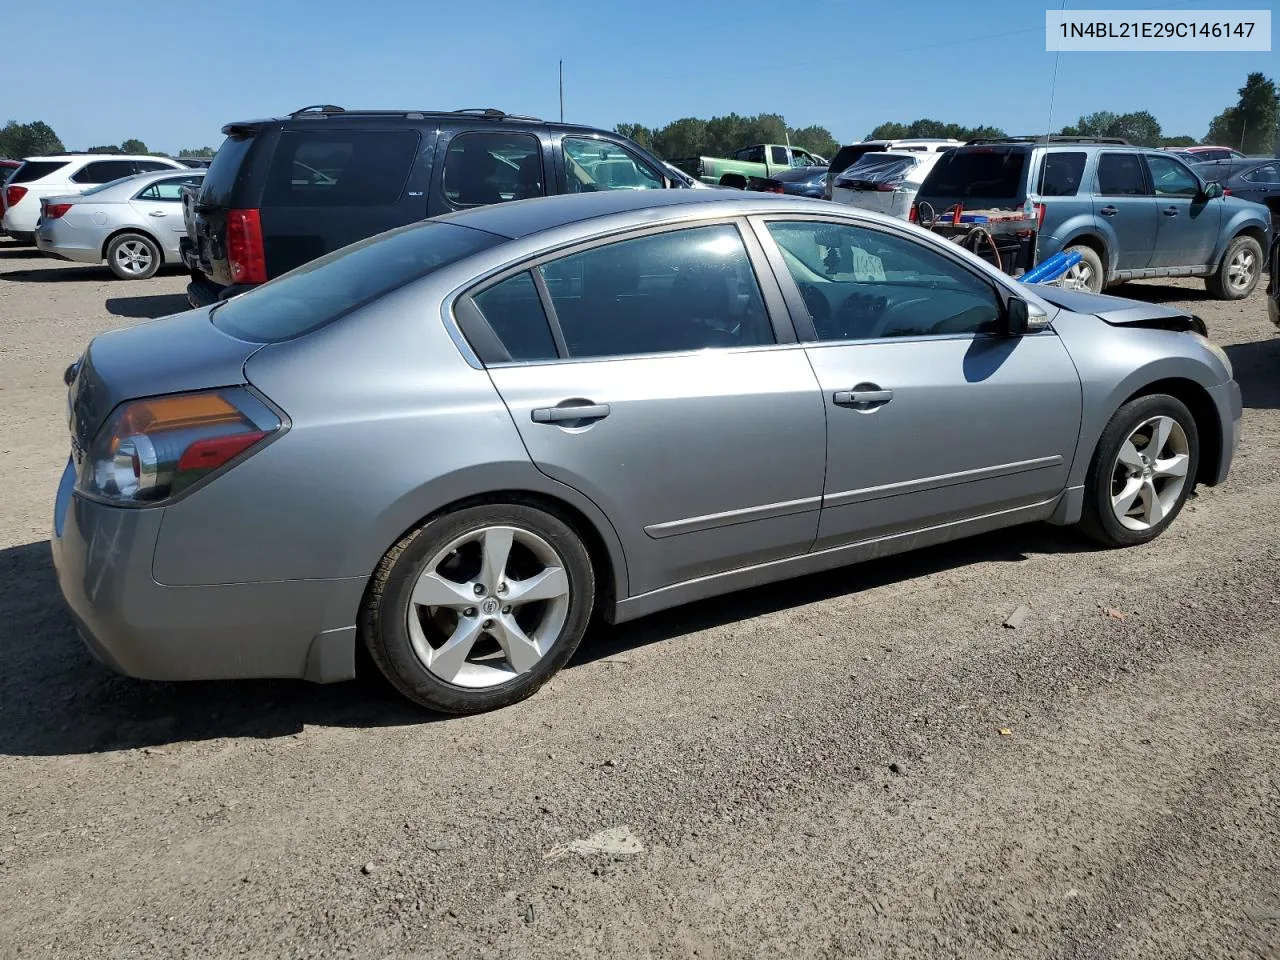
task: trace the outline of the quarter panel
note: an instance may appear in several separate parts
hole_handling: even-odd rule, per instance
[[[289,433],[167,510],[154,556],[154,577],[165,584],[209,584],[270,580],[369,576],[385,551],[422,518],[459,498],[507,490],[541,492],[569,502],[591,518],[605,543],[624,592],[625,566],[616,539],[594,506],[542,476],[531,464],[508,413],[484,370],[468,366],[443,328],[435,293],[420,281],[306,337],[264,347],[246,367],[247,379],[291,417]]]

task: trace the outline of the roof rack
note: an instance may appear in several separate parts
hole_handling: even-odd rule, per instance
[[[1114,137],[1075,136],[1062,135],[1033,135],[1029,136],[1011,136],[987,138],[976,138],[965,141],[965,145],[1012,143],[1065,143],[1088,144],[1105,144],[1129,146],[1133,145],[1127,139]]]
[[[313,114],[319,114],[326,115],[346,112],[342,107],[330,104],[316,104],[299,109],[290,114],[290,118],[296,118],[304,115]]]
[[[498,109],[491,107],[487,108],[465,108],[449,111],[454,114],[476,115],[487,119],[500,120],[505,119],[543,122],[540,118],[524,115],[508,114]]]

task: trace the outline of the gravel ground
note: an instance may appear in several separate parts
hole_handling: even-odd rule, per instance
[[[1280,600],[1275,569],[1280,555],[1280,346],[1259,294],[1238,305],[1208,301],[1199,282],[1132,285],[1130,296],[1193,305],[1231,354],[1246,400],[1244,440],[1229,484],[1200,492],[1167,535],[1144,549],[1099,553],[1068,532],[1033,526],[705,603],[591,636],[574,664],[529,702],[488,716],[440,720],[410,709],[374,681],[325,687],[279,682],[166,685],[120,679],[94,663],[78,642],[55,590],[47,543],[55,486],[67,451],[63,370],[94,333],[183,308],[181,275],[124,284],[102,270],[53,263],[0,243],[0,445],[8,488],[0,538],[0,957],[902,957],[1139,958],[1280,957]],[[560,846],[613,827],[634,852],[588,853]],[[1001,624],[1022,603],[1031,613],[1016,630]]]

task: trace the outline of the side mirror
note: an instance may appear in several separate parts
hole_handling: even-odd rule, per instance
[[[1200,195],[1206,200],[1217,198],[1224,195],[1223,188],[1219,182],[1214,181],[1205,185]]]
[[[1020,337],[1028,333],[1030,313],[1028,302],[1017,297],[1010,297],[1007,302],[1001,318],[998,333],[1003,336],[1010,337]]]

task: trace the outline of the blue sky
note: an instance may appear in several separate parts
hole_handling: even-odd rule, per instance
[[[1033,0],[705,0],[701,3],[533,2],[526,0],[211,0],[193,5],[166,0],[134,0],[125,6],[69,0],[6,4],[0,120],[46,120],[72,149],[138,137],[154,150],[218,144],[224,122],[283,113],[319,101],[347,106],[434,108],[488,106],[550,118],[558,116],[557,60],[565,61],[566,120],[607,127],[626,120],[656,126],[684,116],[777,112],[795,126],[822,123],[843,141],[861,139],[881,120],[938,119],[1028,133],[1046,130],[1055,55],[1044,50],[1044,4]],[[1061,53],[1052,120],[1055,129],[1097,109],[1152,111],[1168,135],[1203,136],[1213,115],[1232,103],[1248,72],[1260,70],[1280,81],[1280,54],[1266,53]],[[1202,9],[1264,8],[1274,0],[1219,3],[1130,1],[1131,8]],[[1085,0],[1067,8],[1125,9],[1127,5]]]

